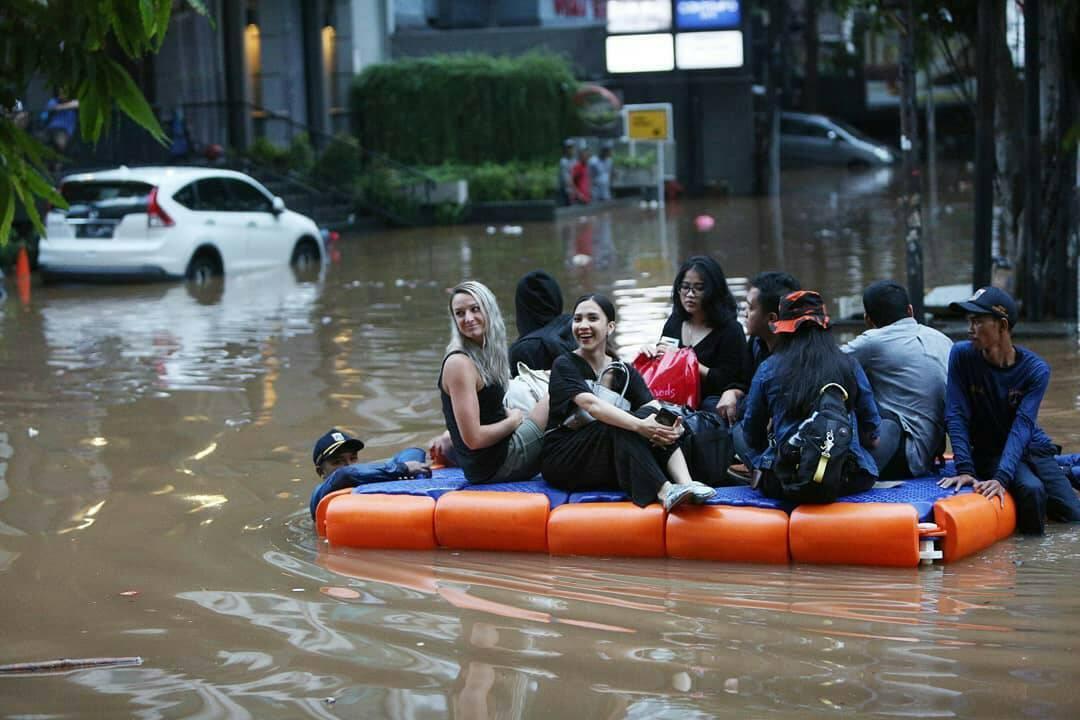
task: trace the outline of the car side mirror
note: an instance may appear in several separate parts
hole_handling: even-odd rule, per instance
[[[285,204],[281,197],[275,196],[272,202],[272,211],[275,215],[280,214],[286,209]]]

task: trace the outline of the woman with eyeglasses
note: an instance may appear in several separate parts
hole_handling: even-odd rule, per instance
[[[672,291],[673,310],[663,328],[661,342],[654,346],[645,346],[641,351],[653,358],[672,348],[673,344],[664,340],[673,339],[675,347],[693,347],[699,362],[701,409],[715,410],[720,395],[729,387],[742,382],[747,355],[745,334],[737,315],[736,304],[720,264],[710,256],[692,256],[681,266],[674,280]]]

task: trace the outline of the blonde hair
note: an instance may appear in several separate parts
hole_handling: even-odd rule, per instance
[[[464,281],[452,289],[448,305],[451,331],[450,341],[446,349],[446,354],[457,351],[464,353],[473,362],[484,385],[496,384],[505,389],[509,386],[510,375],[505,324],[494,295],[489,288],[477,281]],[[469,294],[480,307],[485,317],[483,341],[482,346],[463,336],[460,331],[453,313],[453,299],[458,294]]]

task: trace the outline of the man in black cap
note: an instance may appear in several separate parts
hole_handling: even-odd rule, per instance
[[[313,520],[322,497],[334,491],[369,483],[409,479],[421,476],[430,476],[430,467],[426,462],[425,451],[417,447],[406,448],[387,461],[359,464],[356,455],[365,446],[362,441],[334,428],[319,438],[315,444],[312,457],[317,475],[324,480],[312,493],[309,507]]]
[[[1030,350],[1013,344],[1011,334],[1018,317],[1016,302],[1002,289],[987,287],[979,289],[969,300],[950,304],[951,310],[966,313],[969,324],[968,341],[956,343],[950,353],[946,397],[946,426],[952,443],[957,475],[941,479],[940,486],[960,488],[971,483],[975,491],[989,498],[1003,496],[1006,490],[1013,496],[1017,507],[1017,526],[1023,534],[1043,534],[1046,516],[1069,522],[1080,522],[1080,501],[1054,456],[1060,450],[1037,423],[1038,410],[1049,383],[1050,369],[1045,361]]]

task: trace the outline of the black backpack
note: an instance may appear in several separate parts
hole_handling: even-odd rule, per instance
[[[848,492],[848,480],[859,470],[852,449],[852,430],[848,407],[848,393],[840,384],[830,383],[821,388],[810,414],[787,440],[781,443],[772,469],[775,479],[766,490],[768,495],[799,503],[830,503]]]
[[[734,460],[734,449],[730,428],[724,418],[716,412],[704,410],[685,413],[682,417],[685,431],[679,442],[692,477],[697,480],[713,487],[717,487],[744,484],[728,477],[727,470]]]

